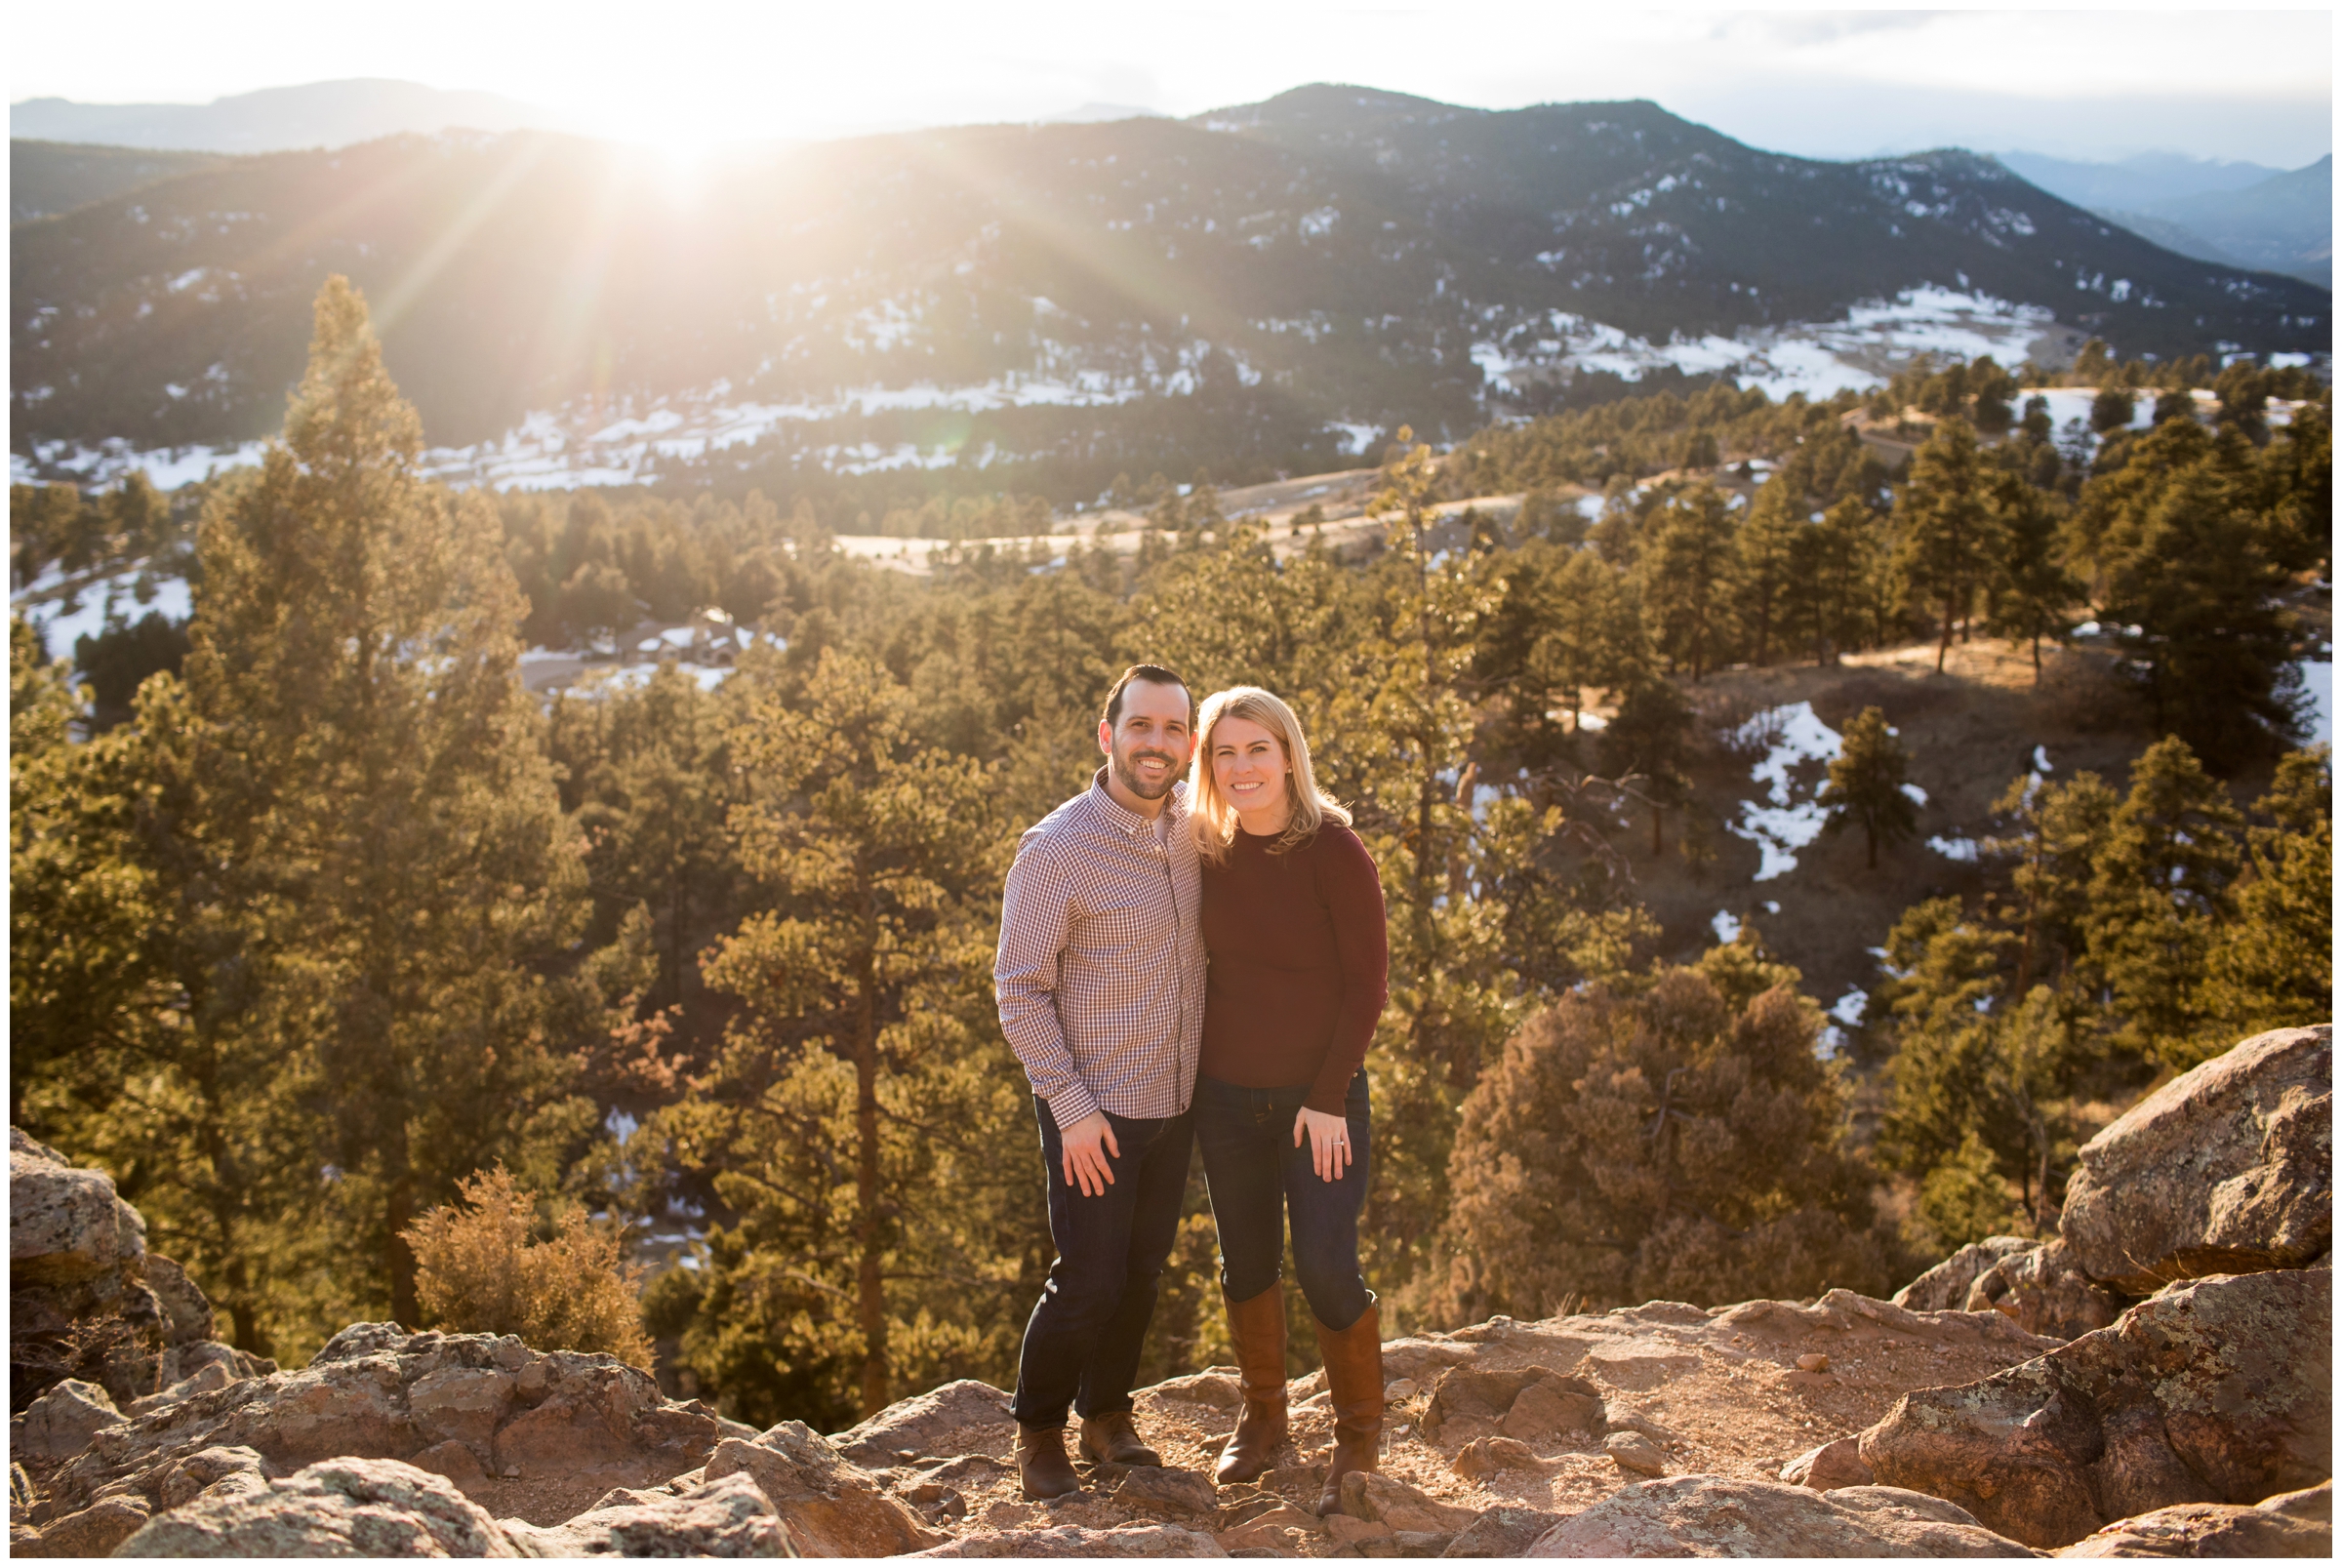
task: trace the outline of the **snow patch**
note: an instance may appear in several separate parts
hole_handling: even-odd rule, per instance
[[[1811,844],[1821,833],[1828,813],[1810,797],[1813,786],[1799,785],[1792,778],[1793,769],[1837,758],[1842,739],[1816,716],[1808,701],[1756,714],[1734,733],[1744,746],[1771,737],[1767,752],[1751,770],[1752,782],[1766,785],[1766,804],[1743,801],[1740,820],[1729,830],[1758,845],[1761,864],[1753,880],[1769,881],[1797,867],[1797,853]]]
[[[1975,840],[1962,836],[1934,835],[1926,841],[1927,847],[1951,860],[1973,864],[1979,860],[1979,845]]]
[[[1742,923],[1727,911],[1718,910],[1713,918],[1711,926],[1719,944],[1729,945],[1737,941],[1743,928]]]

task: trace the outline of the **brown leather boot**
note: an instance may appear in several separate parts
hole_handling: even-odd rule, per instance
[[[1113,1411],[1081,1420],[1079,1450],[1095,1464],[1127,1467],[1160,1467],[1160,1455],[1142,1441],[1136,1432],[1131,1414],[1125,1411]]]
[[[1066,1453],[1063,1427],[1030,1427],[1020,1426],[1016,1441],[1015,1455],[1021,1480],[1022,1497],[1029,1501],[1044,1501],[1080,1491],[1082,1485]]]
[[[1372,1300],[1354,1324],[1338,1331],[1316,1324],[1335,1419],[1334,1441],[1323,1488],[1315,1511],[1321,1516],[1341,1510],[1341,1479],[1352,1471],[1373,1472],[1378,1468],[1384,1396],[1378,1304]]]
[[[1281,1281],[1243,1303],[1223,1298],[1239,1369],[1244,1400],[1239,1420],[1217,1464],[1214,1479],[1221,1486],[1252,1481],[1272,1467],[1276,1452],[1287,1436],[1286,1320]]]

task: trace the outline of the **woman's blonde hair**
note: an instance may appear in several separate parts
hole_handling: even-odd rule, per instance
[[[1211,759],[1214,733],[1222,719],[1235,717],[1255,722],[1278,740],[1290,768],[1285,783],[1291,810],[1287,825],[1271,850],[1278,854],[1308,843],[1326,821],[1349,826],[1352,813],[1316,786],[1307,743],[1300,721],[1289,705],[1273,694],[1258,687],[1238,686],[1206,697],[1198,712],[1190,792],[1191,825],[1199,855],[1210,864],[1224,863],[1238,826],[1236,810],[1219,789]]]

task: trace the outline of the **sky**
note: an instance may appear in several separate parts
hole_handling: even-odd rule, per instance
[[[1360,7],[1266,0],[1238,7],[811,4],[672,0],[664,6],[348,0],[327,6],[224,0],[11,0],[10,101],[53,95],[92,102],[195,102],[267,87],[366,75],[498,93],[538,106],[568,129],[690,151],[739,141],[822,138],[929,125],[1043,118],[1095,101],[1181,115],[1259,100],[1311,81],[1347,81],[1492,109],[1542,102],[1643,97],[1755,145],[1807,156],[1848,158],[1951,144],[2099,160],[2157,149],[2296,168],[2331,151],[2333,37],[2328,8],[2246,12],[2168,9],[1791,11],[1653,10],[1566,4]]]

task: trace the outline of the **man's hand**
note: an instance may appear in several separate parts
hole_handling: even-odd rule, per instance
[[[1293,1131],[1294,1146],[1301,1147],[1306,1134],[1310,1141],[1313,1173],[1329,1184],[1341,1179],[1347,1166],[1353,1162],[1348,1124],[1345,1116],[1316,1111],[1304,1106],[1298,1112]]]
[[[1095,1111],[1061,1130],[1065,1181],[1087,1196],[1100,1196],[1115,1181],[1108,1157],[1119,1158],[1119,1147],[1109,1119],[1103,1111]]]

